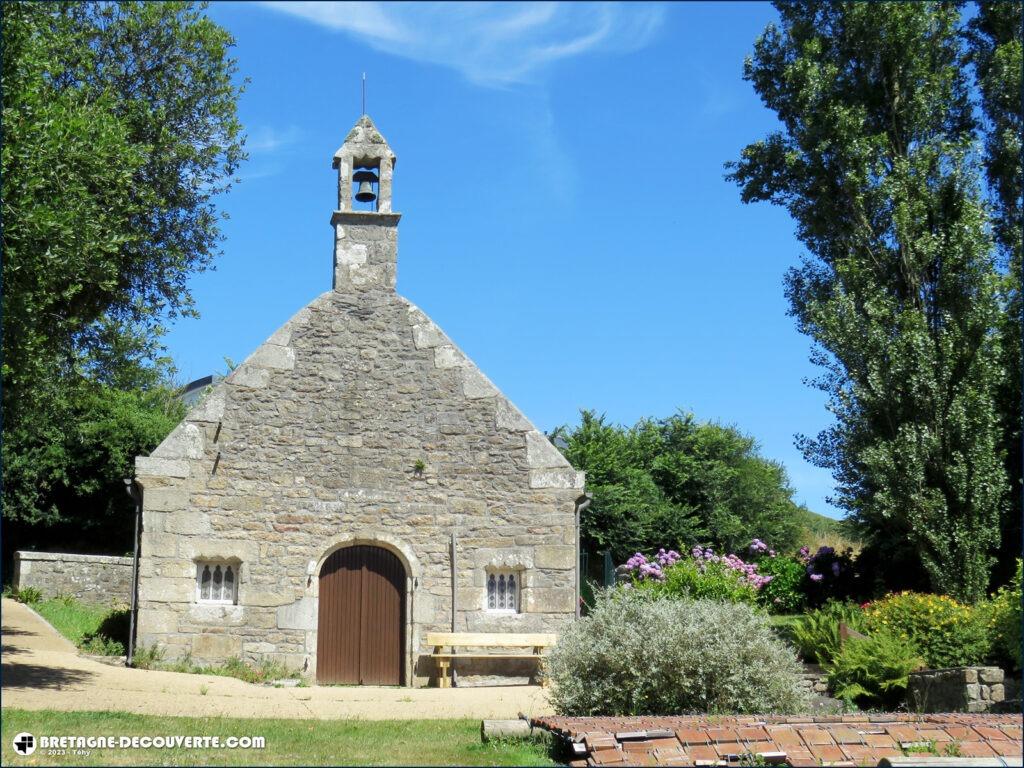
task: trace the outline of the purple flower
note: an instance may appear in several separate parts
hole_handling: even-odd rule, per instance
[[[815,582],[820,582],[824,578],[822,574],[816,573],[811,573],[810,575],[810,579]]]
[[[838,562],[832,562],[831,569],[834,577],[839,577],[841,569]]]
[[[635,553],[625,564],[628,570],[635,570],[647,563],[647,561],[644,555],[640,553]]]
[[[662,547],[659,551],[656,557],[659,564],[664,567],[671,566],[682,558],[679,553],[673,550],[666,552]]]

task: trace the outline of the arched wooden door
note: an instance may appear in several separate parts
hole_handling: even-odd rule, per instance
[[[393,553],[380,547],[359,545],[339,549],[327,558],[320,571],[317,655],[317,682],[322,683],[381,685],[402,685],[403,675],[406,575],[402,563]]]

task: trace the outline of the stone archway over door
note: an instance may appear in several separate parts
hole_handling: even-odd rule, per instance
[[[317,659],[317,682],[322,683],[381,685],[403,685],[406,576],[404,567],[396,555],[381,547],[357,545],[338,549],[325,560],[319,575],[319,593]]]

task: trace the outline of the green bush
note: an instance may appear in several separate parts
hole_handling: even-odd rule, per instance
[[[1022,583],[1022,560],[1018,558],[1016,573],[1011,582],[1000,589],[982,610],[990,637],[991,644],[990,657],[992,661],[1008,669],[1021,670]]]
[[[79,647],[83,651],[88,654],[107,656],[122,656],[126,654],[126,650],[124,644],[118,641],[103,635],[93,635],[83,640]]]
[[[747,605],[706,600],[669,599],[629,586],[599,592],[591,614],[568,627],[550,657],[548,671],[552,685],[550,699],[557,712],[567,715],[671,715],[685,713],[761,713],[801,711],[807,705],[807,693],[801,685],[801,668],[790,648],[773,633],[764,614]]]
[[[819,609],[801,616],[794,624],[791,630],[792,640],[804,660],[825,665],[830,664],[840,650],[841,645],[840,630],[841,623],[858,632],[865,630],[866,620],[861,608],[852,602],[829,601]]]
[[[877,632],[869,637],[847,640],[828,666],[829,687],[834,696],[862,707],[876,707],[893,710],[904,702],[909,673],[923,667],[924,663],[913,643],[886,632]]]
[[[756,603],[759,591],[745,577],[742,573],[718,562],[710,562],[702,563],[690,558],[684,558],[663,569],[664,580],[648,579],[634,583],[637,588],[656,596],[686,599],[702,599],[722,601],[733,603]]]
[[[24,604],[34,605],[39,603],[43,600],[43,595],[39,589],[32,587],[27,587],[20,589],[12,586],[7,593],[8,596],[15,600]]]
[[[805,565],[792,558],[781,556],[762,558],[757,563],[760,575],[772,577],[759,591],[759,601],[774,613],[795,613],[803,609],[806,599],[803,586],[806,575]]]
[[[888,632],[898,639],[911,641],[916,645],[929,668],[945,668],[983,663],[989,654],[990,643],[983,613],[946,596],[908,592],[901,592],[868,604],[864,609],[868,630],[872,632]]]
[[[132,666],[139,669],[156,669],[161,663],[164,656],[163,650],[159,645],[154,644],[150,646],[139,645],[133,652]]]
[[[130,612],[127,608],[119,610],[115,609],[105,616],[96,630],[85,634],[78,647],[90,654],[117,656],[125,655],[130,631]]]

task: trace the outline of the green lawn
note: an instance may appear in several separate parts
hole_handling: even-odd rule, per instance
[[[119,609],[106,606],[89,604],[66,598],[55,598],[31,604],[32,608],[47,620],[61,634],[77,646],[83,648],[86,652],[113,655],[123,655],[128,632],[128,613],[126,609]]]
[[[33,609],[46,619],[61,634],[77,646],[86,635],[95,634],[104,620],[112,612],[110,607],[92,605],[70,600],[50,599],[30,605]]]
[[[480,720],[354,721],[259,720],[255,719],[161,717],[109,712],[63,712],[2,709],[1,763],[5,766],[30,765],[446,765],[526,766],[553,765],[543,745],[528,742],[480,743]],[[265,749],[93,749],[87,754],[48,754],[40,748],[30,757],[17,756],[11,744],[15,735],[24,731],[37,736],[166,736],[181,735],[220,736],[262,736],[267,740]]]

